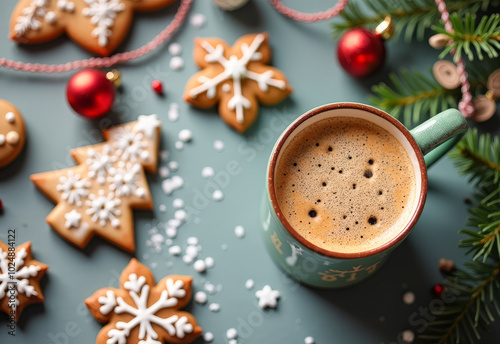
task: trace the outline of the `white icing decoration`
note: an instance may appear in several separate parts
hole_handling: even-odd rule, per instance
[[[91,185],[89,181],[85,178],[80,178],[80,174],[75,174],[70,170],[66,175],[62,175],[59,179],[59,183],[56,187],[57,191],[63,192],[61,198],[71,205],[75,204],[78,206],[82,206],[82,199],[87,197],[89,193],[88,189]]]
[[[15,114],[12,112],[7,112],[5,115],[5,120],[10,123],[14,123],[15,121]]]
[[[5,139],[6,140],[4,135],[2,134],[0,134],[0,146],[1,146],[5,143]]]
[[[81,215],[76,209],[73,209],[73,210],[69,212],[64,215],[66,221],[65,223],[65,227],[68,228],[78,228],[80,227]]]
[[[88,176],[93,179],[97,177],[97,181],[100,185],[105,183],[108,172],[112,166],[112,163],[118,159],[116,157],[111,155],[111,147],[108,145],[104,145],[101,152],[97,152],[97,151],[93,149],[89,149],[87,153],[88,159],[87,157],[86,163],[89,167]]]
[[[41,269],[41,267],[36,265],[24,266],[24,260],[28,254],[25,248],[23,248],[17,252],[16,252],[13,264],[10,264],[11,270],[9,270],[9,264],[11,262],[7,257],[9,255],[0,248],[0,300],[7,301],[3,299],[7,294],[7,289],[8,291],[9,297],[14,297],[14,301],[12,309],[15,310],[20,304],[18,297],[19,293],[24,294],[26,297],[39,296],[34,286],[30,285],[29,277],[36,277]],[[11,289],[13,285],[13,294],[11,294]],[[12,267],[15,270],[12,275]]]
[[[178,297],[181,298],[185,296],[186,292],[183,288],[184,284],[180,279],[174,282],[171,278],[166,280],[166,290],[163,290],[159,298],[155,303],[148,307],[148,302],[150,287],[146,282],[146,278],[143,276],[138,277],[135,273],[129,275],[129,280],[124,283],[124,287],[128,292],[134,304],[132,305],[124,301],[122,297],[116,297],[115,293],[111,290],[106,291],[106,296],[99,297],[98,302],[102,305],[99,310],[104,315],[108,314],[112,311],[117,314],[125,313],[134,317],[127,322],[121,321],[116,323],[116,328],[110,330],[107,334],[109,338],[107,343],[119,344],[127,342],[127,339],[134,328],[139,327],[138,331],[135,331],[139,340],[138,344],[161,344],[158,340],[159,336],[152,324],[162,327],[171,336],[175,336],[180,339],[184,338],[186,333],[191,333],[194,329],[188,318],[184,316],[173,315],[167,318],[162,318],[156,315],[160,310],[173,307],[178,304]]]
[[[258,304],[262,309],[269,307],[274,308],[277,306],[277,300],[280,296],[280,295],[279,291],[272,290],[272,288],[268,285],[267,285],[261,290],[257,291],[255,295],[259,299]]]
[[[157,130],[161,125],[161,123],[158,118],[156,114],[151,114],[153,115],[141,115],[138,117],[138,121],[133,130],[135,132],[141,132],[151,139],[154,139],[156,135],[157,131]]]
[[[143,140],[144,136],[142,132],[134,133],[130,127],[126,126],[127,127],[119,127],[112,131],[112,135],[114,136],[114,141],[113,145],[116,150],[116,155],[122,160],[126,161],[130,161],[134,163],[142,161],[146,161],[150,158],[149,153],[144,149],[149,145]]]
[[[88,7],[82,9],[82,13],[84,16],[91,17],[91,23],[97,27],[92,31],[92,35],[98,39],[98,44],[103,47],[107,46],[109,41],[109,37],[113,34],[111,29],[114,24],[114,21],[118,13],[125,10],[125,5],[119,0],[84,0]]]
[[[266,92],[269,85],[283,90],[286,88],[286,84],[283,80],[273,79],[274,74],[271,69],[263,73],[258,73],[248,70],[247,66],[250,61],[258,61],[262,59],[262,54],[257,51],[265,39],[264,35],[258,33],[249,47],[246,43],[241,45],[242,57],[238,58],[235,54],[226,59],[224,55],[224,48],[221,44],[214,47],[207,41],[202,41],[201,46],[208,54],[205,55],[205,61],[209,63],[218,63],[224,67],[224,71],[212,78],[201,75],[198,80],[202,84],[190,90],[190,97],[196,98],[199,94],[206,93],[207,98],[215,98],[218,85],[229,79],[233,80],[233,95],[228,102],[228,109],[236,111],[236,118],[239,123],[243,123],[244,119],[244,109],[248,109],[252,106],[250,100],[243,95],[241,83],[244,78],[256,81],[261,91]]]
[[[121,215],[121,211],[116,208],[120,205],[121,201],[114,197],[113,191],[106,195],[105,194],[104,190],[99,190],[98,195],[90,194],[86,204],[89,208],[85,212],[93,217],[90,219],[94,222],[99,222],[100,226],[105,226],[108,220],[110,222],[112,227],[120,227],[120,221],[117,217]]]
[[[133,195],[140,198],[144,197],[146,192],[144,188],[140,186],[140,182],[139,173],[142,169],[141,165],[137,163],[136,164],[128,163],[126,164],[122,161],[120,161],[117,168],[112,167],[109,171],[109,175],[107,179],[109,183],[109,189],[114,192],[118,197],[127,196]]]
[[[20,139],[20,135],[18,132],[14,131],[9,131],[6,135],[6,142],[12,145],[16,145],[19,143]]]
[[[14,27],[15,36],[18,37],[24,36],[27,32],[31,30],[38,31],[42,26],[41,19],[45,16],[47,12],[46,7],[48,3],[48,0],[32,0],[29,6],[23,9],[20,16],[16,18],[16,23]]]
[[[50,24],[54,24],[56,21],[56,16],[55,12],[51,11],[50,11],[46,13],[44,17],[45,21]]]
[[[73,12],[75,7],[73,2],[72,1],[64,0],[58,0],[57,5],[58,9],[59,9],[66,12],[71,13]]]

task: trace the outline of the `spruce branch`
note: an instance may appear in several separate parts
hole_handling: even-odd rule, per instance
[[[468,12],[463,19],[455,12],[450,17],[454,32],[452,33],[446,31],[442,25],[433,27],[437,33],[445,34],[453,40],[452,44],[446,46],[439,56],[439,58],[444,58],[451,50],[455,49],[455,55],[454,57],[455,63],[464,53],[470,61],[474,61],[474,51],[480,61],[484,59],[483,51],[490,59],[498,57],[498,50],[500,50],[500,14],[496,13],[489,16],[483,16],[476,26],[476,16]]]
[[[391,17],[394,23],[395,29],[395,36],[402,34],[407,42],[411,41],[414,36],[419,40],[423,40],[425,36],[425,31],[440,20],[440,14],[434,0],[362,0],[358,1],[350,1],[340,14],[342,21],[332,23],[334,37],[338,37],[348,30],[359,27],[365,27],[373,29],[377,25],[387,16]],[[490,0],[456,0],[447,2],[447,7],[450,13],[455,11],[461,14],[466,13],[475,13],[480,10],[484,10],[490,5]]]

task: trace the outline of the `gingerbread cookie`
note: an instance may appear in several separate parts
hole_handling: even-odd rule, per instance
[[[236,41],[233,47],[229,47],[225,42],[217,38],[195,39],[194,59],[196,63],[202,70],[190,78],[185,88],[184,99],[194,106],[202,108],[210,108],[219,103],[219,113],[223,120],[239,132],[245,131],[256,119],[258,112],[258,103],[269,105],[275,104],[283,100],[292,90],[284,75],[277,69],[266,65],[271,57],[267,33],[245,35]]]
[[[151,210],[153,206],[152,199],[143,168],[155,174],[157,166],[161,123],[155,115],[139,116],[137,121],[116,126],[103,132],[106,142],[74,149],[70,153],[79,165],[74,167],[32,175],[31,179],[39,189],[57,204],[46,220],[53,228],[67,240],[81,248],[85,247],[93,236],[97,235],[128,251],[135,251],[132,208]]]
[[[133,258],[123,271],[120,278],[120,289],[112,288],[104,288],[97,291],[90,297],[86,299],[85,303],[94,317],[100,322],[107,323],[98,334],[96,344],[116,343],[125,344],[142,344],[149,343],[153,344],[172,343],[192,343],[202,332],[195,319],[191,314],[179,310],[189,303],[192,293],[192,278],[187,276],[171,275],[164,278],[155,286],[153,275],[150,270]]]
[[[175,0],[20,0],[11,15],[10,32],[10,38],[21,43],[39,43],[49,41],[65,33],[79,45],[92,52],[107,56],[120,45],[130,28],[134,11],[152,11],[165,7]]]
[[[12,162],[20,153],[25,143],[25,129],[24,122],[19,112],[12,104],[0,99],[0,168],[5,166]]]
[[[11,318],[18,321],[24,308],[30,305],[43,302],[44,298],[41,291],[40,282],[49,266],[32,259],[31,252],[31,243],[27,242],[14,248],[12,245],[7,245],[0,241],[0,310],[4,312]]]

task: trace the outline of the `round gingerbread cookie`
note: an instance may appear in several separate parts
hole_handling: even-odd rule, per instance
[[[24,122],[19,112],[12,104],[0,99],[0,168],[5,166],[12,162],[20,153],[25,143],[25,129]]]

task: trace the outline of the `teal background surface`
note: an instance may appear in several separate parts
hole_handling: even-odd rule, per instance
[[[233,327],[239,330],[238,343],[304,343],[305,336],[313,336],[317,343],[398,343],[400,333],[408,328],[418,333],[425,323],[426,311],[432,305],[431,286],[443,280],[436,266],[441,257],[452,259],[458,264],[467,259],[457,245],[467,214],[463,198],[469,197],[472,191],[447,158],[437,163],[429,172],[429,190],[426,207],[416,228],[379,271],[366,281],[348,289],[324,291],[301,286],[284,275],[266,252],[260,233],[259,210],[266,164],[274,142],[288,123],[307,110],[322,104],[340,101],[366,102],[370,84],[386,79],[387,72],[406,66],[424,70],[432,65],[439,54],[425,42],[408,44],[389,40],[386,67],[372,78],[356,80],[344,73],[337,62],[329,22],[307,24],[294,22],[277,13],[266,0],[251,0],[247,6],[233,13],[221,11],[208,0],[195,0],[189,16],[201,13],[207,17],[206,25],[198,30],[187,21],[169,41],[182,43],[185,66],[181,71],[170,71],[167,45],[146,57],[119,67],[123,77],[123,85],[110,118],[115,123],[133,121],[141,114],[157,113],[163,122],[161,149],[170,151],[169,159],[179,163],[177,174],[184,178],[186,185],[169,197],[162,192],[160,176],[148,175],[155,205],[154,212],[135,212],[136,258],[151,268],[157,280],[170,273],[194,275],[194,291],[202,290],[206,281],[218,286],[220,291],[208,295],[207,305],[192,303],[188,308],[203,328],[215,335],[214,343],[227,343],[226,330]],[[70,148],[101,142],[98,129],[108,120],[90,122],[74,114],[65,101],[66,82],[72,74],[42,75],[0,70],[0,97],[14,104],[24,116],[28,134],[25,150],[15,162],[0,171],[0,197],[5,205],[0,220],[0,240],[6,241],[8,228],[16,228],[18,244],[31,239],[34,258],[51,266],[41,285],[46,301],[25,311],[14,338],[7,335],[7,318],[0,315],[0,343],[74,344],[93,343],[101,325],[93,319],[83,304],[85,298],[104,286],[118,286],[119,275],[132,256],[100,239],[95,239],[83,252],[66,242],[47,225],[44,219],[55,205],[38,191],[28,179],[31,174],[74,165],[69,155]],[[198,70],[191,58],[194,37],[218,36],[231,44],[242,34],[269,31],[273,56],[272,64],[286,74],[295,91],[288,99],[275,107],[261,107],[257,123],[242,136],[222,123],[215,110],[198,110],[182,102],[184,86],[190,76]],[[216,265],[201,275],[179,257],[171,257],[164,245],[159,253],[146,243],[151,239],[151,229],[173,217],[172,200],[184,198],[191,220],[180,228],[173,243],[185,248],[187,237],[196,236],[203,248],[200,257],[213,256]],[[64,37],[40,46],[20,46],[7,39],[10,14],[17,1],[0,1],[0,56],[28,62],[59,63],[90,57],[88,53]],[[132,29],[120,49],[129,50],[139,47],[161,31],[172,18],[179,2],[154,14],[137,14]],[[277,309],[261,311],[254,292],[267,284],[282,294]],[[332,5],[331,1],[309,1],[289,0],[287,4],[312,13]],[[180,151],[174,147],[178,132],[185,128],[192,130],[195,138]],[[481,343],[496,343],[500,335],[500,326],[496,323]],[[160,97],[150,89],[152,79],[163,80],[166,96]],[[180,119],[175,122],[168,121],[167,114],[171,103],[179,103]],[[211,180],[203,179],[199,173],[204,166],[214,167],[217,177]],[[224,200],[215,203],[209,196],[214,186],[224,191]],[[404,291],[412,291],[416,296],[415,304],[407,305],[401,300]],[[247,235],[240,240],[233,234],[236,225],[243,225]],[[215,139],[226,143],[222,153],[213,148]],[[217,314],[208,310],[209,303],[220,303],[221,309]],[[245,281],[251,278],[256,282],[252,290],[245,289]],[[498,129],[498,120],[492,120],[487,126]],[[161,204],[167,205],[167,212],[158,211]],[[236,167],[237,174],[223,173]],[[206,200],[200,203],[195,196]]]

